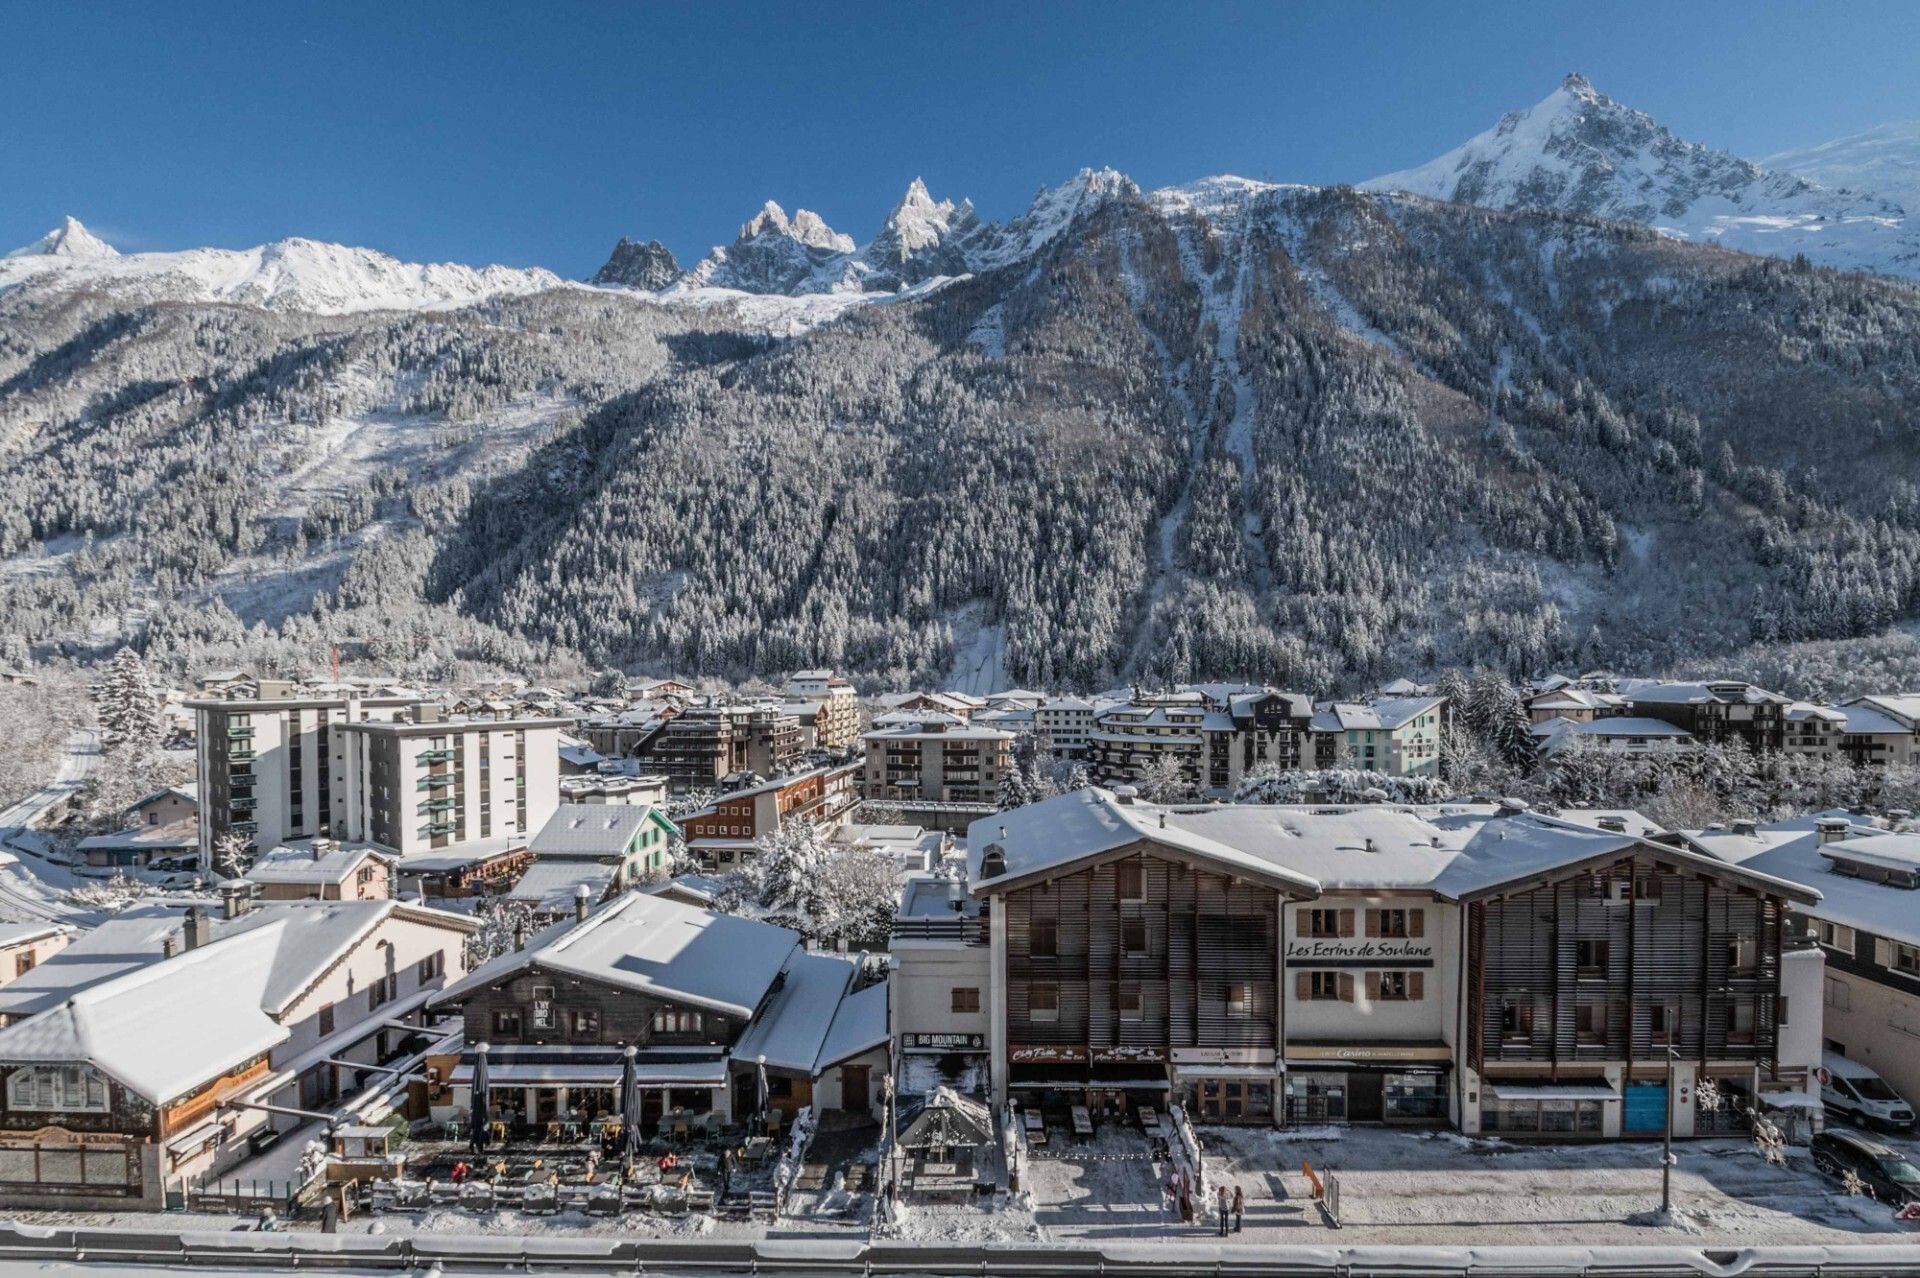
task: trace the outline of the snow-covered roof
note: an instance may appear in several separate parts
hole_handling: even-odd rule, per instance
[[[1847,715],[1835,708],[1802,701],[1797,701],[1788,706],[1784,716],[1788,721],[1798,722],[1816,720],[1840,725],[1846,723]]]
[[[313,884],[338,885],[353,876],[370,856],[393,860],[391,854],[367,844],[337,845],[316,857],[311,839],[277,846],[260,854],[247,870],[247,877],[256,883]]]
[[[0,923],[0,949],[11,948],[65,933],[74,930],[67,925],[50,922],[23,922],[19,923]]]
[[[1741,681],[1707,682],[1652,682],[1634,685],[1628,695],[1629,701],[1665,704],[1790,704],[1789,698]]]
[[[706,906],[718,899],[725,885],[718,877],[689,873],[680,875],[668,880],[643,886],[641,890],[650,894],[665,895]]]
[[[1434,697],[1381,698],[1371,702],[1353,703],[1335,702],[1327,703],[1315,714],[1312,725],[1315,730],[1330,731],[1353,730],[1398,730],[1444,702],[1444,698]]]
[[[793,955],[786,967],[780,987],[731,1050],[735,1061],[754,1062],[763,1056],[770,1067],[812,1074],[842,1001],[858,970],[852,961],[832,955],[801,952]]]
[[[199,799],[199,787],[197,782],[187,782],[180,785],[172,785],[161,787],[130,804],[122,811],[129,812],[136,811],[159,799],[173,797],[197,806]]]
[[[1561,718],[1550,719],[1531,725],[1528,732],[1537,737],[1553,737],[1565,733],[1598,737],[1632,737],[1690,739],[1692,734],[1685,729],[1661,720],[1634,716],[1611,716],[1588,721],[1577,721]]]
[[[1622,831],[1600,827],[1614,813],[1587,813],[1593,824],[1488,804],[1307,806],[1233,805],[1185,808],[1121,801],[1106,791],[1091,787],[976,821],[968,832],[970,886],[978,892],[1068,871],[1086,861],[1144,842],[1308,898],[1326,890],[1398,889],[1430,891],[1446,899],[1461,899],[1637,850],[1721,874],[1727,865],[1699,852],[1647,842],[1658,827],[1633,813]],[[1737,878],[1789,897],[1804,896],[1804,888],[1748,871]],[[981,862],[990,845],[1003,851],[1007,873],[990,880],[981,879]]]
[[[433,999],[436,1003],[456,1001],[527,968],[557,972],[745,1018],[757,1007],[800,942],[797,933],[761,922],[701,909],[661,895],[628,892],[595,911],[585,922],[565,920],[530,939],[526,947],[488,961]]]
[[[912,715],[908,721],[870,731],[862,735],[864,740],[924,739],[929,740],[974,740],[978,741],[1011,740],[1014,733],[994,728],[970,726],[958,719],[946,724],[953,716],[940,716],[941,722],[934,722],[929,715]]]
[[[556,914],[573,910],[576,889],[583,884],[589,888],[590,900],[597,902],[603,898],[619,872],[619,866],[590,860],[562,859],[558,860],[536,860],[523,874],[508,895],[509,899],[528,903],[536,913]]]
[[[79,851],[128,849],[154,851],[198,849],[198,829],[192,821],[181,820],[158,826],[132,826],[118,831],[85,837],[76,845]]]
[[[883,982],[867,986],[844,997],[834,1017],[832,1026],[816,1058],[815,1073],[890,1042],[888,985]]]
[[[1063,696],[1046,699],[1038,709],[1043,712],[1057,711],[1064,712],[1090,712],[1095,709],[1094,703],[1088,700],[1072,696]]]
[[[1871,708],[1905,725],[1911,730],[1920,726],[1920,693],[1903,692],[1896,694],[1877,694],[1858,697],[1846,703],[1845,708],[1850,710],[1857,706]]]
[[[655,808],[645,804],[596,804],[562,803],[527,846],[538,857],[619,857],[626,853],[642,829],[655,814]]]
[[[1688,838],[1712,854],[1751,870],[1803,885],[1820,893],[1819,902],[1800,906],[1804,914],[1910,944],[1920,944],[1920,891],[1836,872],[1831,854],[1876,857],[1865,845],[1878,845],[1899,856],[1900,869],[1920,868],[1906,858],[1920,858],[1920,835],[1885,834],[1867,826],[1853,825],[1848,837],[1823,845],[1811,822],[1849,814],[1839,813],[1762,826],[1750,835],[1715,830],[1688,832]]]
[[[1384,696],[1392,698],[1429,695],[1431,689],[1429,685],[1422,684],[1402,676],[1382,685],[1378,691]]]
[[[587,745],[582,744],[562,744],[558,752],[561,759],[576,767],[592,767],[607,757]]]
[[[149,965],[80,992],[56,1006],[0,1031],[0,1063],[91,1063],[155,1105],[166,1103],[287,1040],[290,1032],[263,1009],[287,923],[278,920],[267,927],[198,948],[166,962]]]
[[[1849,706],[1831,708],[1843,717],[1842,732],[1852,735],[1875,735],[1914,736],[1914,729],[1892,715],[1874,706],[1865,704],[1854,704]]]

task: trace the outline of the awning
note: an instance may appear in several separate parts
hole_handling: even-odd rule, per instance
[[[1619,1101],[1620,1095],[1607,1085],[1582,1084],[1531,1085],[1494,1083],[1490,1088],[1496,1099],[1511,1101]]]
[[[1285,1072],[1284,1064],[1277,1063],[1271,1066],[1191,1064],[1179,1064],[1175,1066],[1176,1073],[1182,1077],[1257,1079],[1270,1080]]]
[[[621,1083],[621,1065],[575,1064],[556,1061],[542,1064],[503,1064],[490,1066],[489,1079],[493,1086],[514,1085],[616,1087]],[[690,1062],[640,1062],[635,1069],[636,1078],[642,1086],[661,1086],[718,1087],[726,1084],[727,1068],[724,1060]],[[455,1084],[471,1083],[472,1067],[464,1064],[456,1067],[450,1081]]]
[[[209,1120],[168,1141],[165,1147],[169,1155],[177,1159],[197,1152],[220,1137],[223,1126],[221,1122]]]
[[[1802,1092],[1761,1092],[1757,1099],[1764,1105],[1779,1109],[1797,1108],[1815,1110],[1823,1108],[1823,1103],[1818,1097]]]

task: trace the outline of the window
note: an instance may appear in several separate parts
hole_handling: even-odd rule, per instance
[[[1503,1005],[1501,1013],[1501,1036],[1503,1041],[1530,1042],[1533,1036],[1533,1008],[1531,1002],[1509,999]]]
[[[597,1009],[577,1009],[569,1009],[568,1024],[570,1037],[583,1040],[596,1040],[600,1035],[600,1015]]]
[[[1381,909],[1372,912],[1375,936],[1385,938],[1406,938],[1410,936],[1408,914],[1406,909]]]
[[[950,1010],[954,1013],[969,1014],[981,1011],[980,990],[976,987],[954,987],[951,992],[951,1005]]]
[[[419,984],[424,985],[443,975],[445,970],[445,951],[436,951],[419,961],[417,968],[417,980]]]
[[[1144,899],[1144,877],[1142,864],[1137,860],[1120,861],[1116,866],[1117,894],[1120,900],[1135,901]]]
[[[522,1032],[522,1024],[521,1015],[518,1009],[495,1009],[491,1015],[491,1032],[494,1037],[506,1039],[519,1038]]]
[[[25,974],[33,969],[36,963],[35,953],[31,950],[26,950],[15,956],[15,977]]]
[[[1729,976],[1751,976],[1757,968],[1757,945],[1753,937],[1729,937],[1726,942],[1726,960]]]
[[[1335,1001],[1350,1000],[1352,979],[1349,974],[1329,971],[1317,971],[1306,975],[1305,998],[1314,1001]]]
[[[1325,909],[1304,910],[1306,918],[1305,935],[1310,938],[1326,938],[1349,937],[1353,934],[1353,912],[1349,910]]]
[[[1030,927],[1030,955],[1034,957],[1055,957],[1058,953],[1058,919],[1050,918],[1033,918]]]
[[[1227,1013],[1230,1017],[1247,1017],[1250,1013],[1250,986],[1246,983],[1235,982],[1227,984],[1225,998]]]
[[[1148,929],[1145,921],[1125,921],[1121,928],[1121,951],[1128,956],[1140,956],[1148,953]]]
[[[1818,942],[1822,945],[1850,956],[1855,953],[1855,934],[1853,928],[1822,920],[1815,920],[1814,929]]]
[[[1657,903],[1663,898],[1663,876],[1657,873],[1648,872],[1635,875],[1633,891],[1636,899],[1642,902]]]
[[[1369,973],[1369,983],[1373,987],[1369,992],[1371,1001],[1407,1001],[1415,997],[1414,988],[1414,979],[1410,973],[1400,971]]]
[[[375,1010],[398,996],[398,973],[389,973],[376,979],[368,986],[368,1006],[370,1011]]]
[[[1823,994],[1823,1002],[1825,1006],[1844,1011],[1850,1010],[1850,985],[1844,980],[1830,976],[1825,979]]]
[[[1607,1032],[1607,1009],[1605,1005],[1590,1004],[1577,1007],[1575,1013],[1576,1044],[1604,1044]]]
[[[1755,1006],[1751,1000],[1740,1000],[1731,1004],[1729,1011],[1729,1026],[1727,1040],[1730,1044],[1751,1044],[1754,1040],[1755,1018]]]
[[[1887,965],[1895,971],[1910,976],[1920,976],[1920,948],[1903,944],[1895,943],[1890,946],[1890,961]]]
[[[1659,1045],[1667,1045],[1675,1042],[1679,1024],[1679,1009],[1673,1004],[1656,1004],[1649,1009],[1649,1035],[1651,1043]]]
[[[704,1032],[704,1018],[702,1012],[669,1008],[659,1008],[651,1016],[651,1029],[655,1035],[698,1034]]]
[[[322,1038],[331,1035],[335,1029],[335,1006],[332,1002],[323,1005],[318,1009],[317,1016],[318,1033]]]
[[[1057,985],[1049,983],[1033,984],[1029,990],[1029,1020],[1036,1022],[1053,1022],[1058,1020],[1059,1012],[1058,1003],[1059,993]]]
[[[1610,947],[1608,941],[1584,939],[1576,942],[1576,974],[1579,979],[1604,979],[1608,974]]]
[[[108,1094],[105,1078],[87,1066],[40,1066],[17,1071],[8,1079],[8,1108],[16,1110],[71,1112],[105,1112],[108,1108]]]
[[[1118,1011],[1120,1021],[1124,1023],[1138,1023],[1144,1019],[1142,990],[1138,985],[1121,984],[1118,991]]]

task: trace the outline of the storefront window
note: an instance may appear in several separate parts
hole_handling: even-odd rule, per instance
[[[1199,1077],[1185,1080],[1180,1089],[1181,1100],[1201,1122],[1270,1122],[1273,1116],[1274,1088],[1268,1080]]]
[[[1446,1097],[1439,1072],[1417,1072],[1413,1073],[1389,1073],[1385,1076],[1383,1093],[1384,1117],[1389,1121],[1422,1121],[1444,1118],[1446,1110]]]
[[[1490,1097],[1483,1102],[1481,1112],[1483,1130],[1489,1133],[1560,1136],[1595,1136],[1601,1134],[1603,1126],[1602,1105],[1598,1100],[1501,1100]]]
[[[1297,1124],[1343,1122],[1347,1119],[1346,1075],[1339,1073],[1295,1073],[1288,1076],[1288,1101],[1291,1120]]]

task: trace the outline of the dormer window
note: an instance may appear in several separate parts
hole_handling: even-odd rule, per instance
[[[73,1112],[105,1112],[109,1107],[105,1078],[88,1066],[38,1066],[16,1071],[7,1081],[7,1108],[17,1111]]]
[[[988,845],[983,854],[981,864],[981,877],[985,879],[1003,876],[1007,870],[1005,855],[1002,849],[996,845]]]

